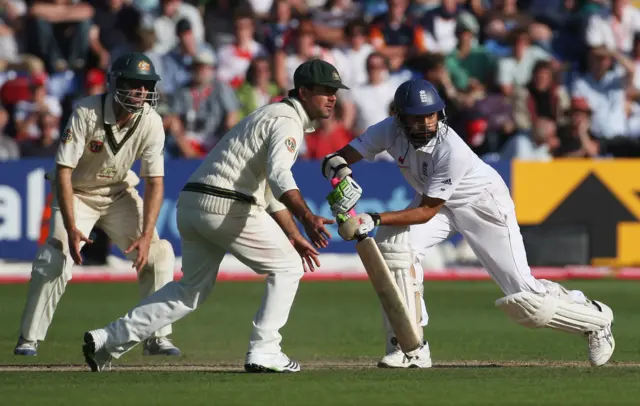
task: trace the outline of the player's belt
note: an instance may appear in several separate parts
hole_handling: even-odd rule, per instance
[[[217,187],[200,183],[189,182],[185,185],[182,190],[187,191],[206,194],[218,197],[230,199],[235,200],[246,203],[256,204],[256,199],[252,196],[246,195],[242,193],[232,190]]]

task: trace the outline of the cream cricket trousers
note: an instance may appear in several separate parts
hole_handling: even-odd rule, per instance
[[[204,210],[195,202],[198,193],[182,191],[180,196],[177,213],[177,222],[182,241],[182,266],[183,276],[180,281],[169,283],[157,292],[145,299],[126,315],[98,332],[104,339],[104,348],[117,359],[150,335],[153,331],[187,316],[206,300],[214,286],[221,262],[228,251],[243,263],[259,274],[266,275],[266,287],[260,308],[255,315],[248,351],[276,355],[280,350],[281,336],[278,332],[287,322],[300,280],[304,272],[301,258],[275,220],[264,209],[236,201],[224,214]]]
[[[542,283],[532,276],[527,260],[524,244],[517,221],[513,202],[507,190],[499,194],[485,190],[477,200],[462,206],[451,209],[444,206],[428,223],[410,226],[410,244],[416,256],[415,261],[417,269],[422,269],[420,264],[427,249],[443,241],[457,231],[463,235],[483,266],[505,294],[509,295],[521,292],[545,293],[546,289]],[[419,204],[419,196],[410,205],[414,207]]]
[[[44,340],[58,304],[72,275],[71,271],[74,264],[69,251],[68,236],[64,226],[62,214],[54,197],[48,240],[39,249],[33,264],[26,303],[22,317],[20,332],[25,339],[31,341],[40,341]],[[76,226],[87,238],[94,226],[100,227],[123,252],[140,236],[143,224],[143,201],[134,187],[112,196],[103,196],[80,194],[74,194],[73,208]],[[149,264],[138,275],[141,297],[147,296],[173,279],[175,260],[173,250],[168,242],[161,244],[155,232],[149,254]],[[158,336],[165,336],[171,333],[171,326],[167,326],[154,333]],[[137,257],[137,250],[128,255],[129,260]]]

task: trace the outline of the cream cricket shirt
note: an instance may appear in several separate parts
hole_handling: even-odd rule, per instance
[[[140,179],[130,169],[136,159],[141,159],[140,177],[164,176],[164,149],[165,135],[160,115],[146,103],[141,112],[135,114],[122,129],[117,128],[113,105],[113,96],[110,94],[90,96],[79,100],[61,138],[56,157],[57,164],[73,168],[72,181],[74,190],[85,193],[103,195],[111,195],[138,184]],[[55,169],[46,176],[52,180],[55,175]]]
[[[313,124],[300,102],[294,98],[286,98],[287,103],[281,102],[269,104],[258,109],[241,121],[228,132],[209,153],[204,161],[188,180],[188,182],[200,183],[241,193],[254,198],[258,206],[265,208],[271,213],[286,208],[278,199],[282,194],[293,189],[298,189],[291,170],[296,159],[305,133],[314,131]],[[203,194],[198,195],[200,207],[214,211],[226,210],[233,202],[229,199]]]
[[[365,132],[350,143],[366,160],[373,160],[376,154],[386,150],[391,154],[406,180],[418,193],[447,201],[445,205],[451,209],[474,201],[486,191],[498,194],[508,193],[507,187],[500,175],[491,167],[482,161],[467,145],[453,129],[449,128],[445,137],[436,145],[434,138],[428,144],[417,150],[411,145],[398,127],[394,117],[390,117],[368,128]]]

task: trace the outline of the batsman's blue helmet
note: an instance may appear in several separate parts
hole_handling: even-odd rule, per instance
[[[401,84],[397,89],[394,96],[394,110],[397,122],[404,134],[415,148],[420,148],[426,144],[436,136],[439,140],[446,135],[448,128],[446,123],[445,104],[435,87],[427,80],[418,78],[408,80]],[[409,122],[408,116],[416,116],[421,117],[430,115],[434,113],[438,113],[438,124],[429,127],[424,123]]]
[[[422,79],[411,79],[401,84],[397,89],[394,96],[394,107],[397,113],[403,115],[411,115],[416,116],[427,115],[444,110],[446,106],[444,102],[440,97],[434,86],[426,80]]]

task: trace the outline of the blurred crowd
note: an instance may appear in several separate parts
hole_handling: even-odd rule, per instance
[[[0,160],[55,156],[57,141],[77,98],[106,91],[109,62],[126,51],[141,51],[150,57],[163,80],[157,84],[162,97],[157,109],[164,119],[167,152],[171,157],[202,158],[231,126],[258,107],[282,98],[292,86],[293,71],[301,62],[318,57],[334,64],[351,90],[338,92],[339,104],[333,117],[322,122],[314,133],[308,134],[300,158],[317,159],[338,149],[369,126],[393,113],[392,100],[396,86],[411,76],[421,76],[435,84],[447,103],[448,124],[483,158],[544,160],[556,157],[640,156],[640,71],[640,10],[628,0],[333,0],[0,0]]]

